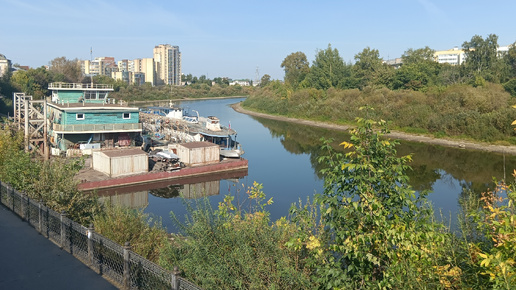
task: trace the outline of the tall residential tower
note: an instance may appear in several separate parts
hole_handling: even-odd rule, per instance
[[[158,84],[181,85],[181,54],[178,46],[172,46],[168,44],[160,44],[154,48],[153,52],[154,64],[155,62],[156,82]]]

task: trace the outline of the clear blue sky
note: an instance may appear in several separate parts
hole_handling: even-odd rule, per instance
[[[160,44],[178,45],[182,54],[182,72],[196,76],[206,75],[210,78],[221,77],[254,79],[258,67],[259,77],[267,73],[274,79],[283,79],[284,73],[280,66],[284,58],[292,52],[302,51],[312,63],[318,49],[326,49],[329,43],[337,49],[344,61],[354,62],[354,55],[366,48],[378,49],[383,59],[400,57],[407,49],[429,47],[436,50],[443,50],[459,46],[476,34],[486,38],[491,33],[499,36],[498,45],[507,45],[516,42],[516,25],[514,21],[516,0],[485,1],[431,0],[379,0],[375,1],[333,0],[296,0],[226,1],[164,0],[160,1],[108,0],[87,1],[59,0],[0,0],[0,52],[13,62],[35,68],[47,64],[56,57],[90,59],[90,48],[93,47],[93,57],[111,56],[117,59],[151,58],[153,46]]]

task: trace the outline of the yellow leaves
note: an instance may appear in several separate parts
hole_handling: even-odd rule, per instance
[[[450,266],[452,265],[449,264],[442,266],[434,266],[435,269],[439,276],[439,281],[441,285],[445,288],[450,288],[454,287],[454,285],[460,278],[462,274],[462,270],[458,267],[456,266],[452,267]]]
[[[345,149],[352,148],[354,145],[351,143],[344,141],[343,142],[339,144],[339,146],[343,146],[344,148]]]
[[[320,241],[313,235],[309,237],[309,240],[306,245],[307,249],[312,250],[320,247]]]

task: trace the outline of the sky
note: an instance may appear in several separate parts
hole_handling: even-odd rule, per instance
[[[354,56],[366,48],[377,49],[384,60],[400,57],[407,50],[428,47],[435,50],[445,50],[461,46],[475,35],[481,35],[484,39],[490,34],[497,34],[500,47],[516,42],[516,27],[514,20],[515,0],[484,1],[432,0],[316,0],[292,0],[230,1],[162,0],[158,1],[112,0],[77,1],[63,0],[0,0],[0,52],[15,64],[25,65],[35,68],[48,64],[52,59],[63,56],[69,59],[88,60],[92,57],[114,57],[116,61],[124,59],[152,58],[154,46],[161,44],[177,45],[182,55],[182,73],[197,76],[205,75],[209,78],[226,77],[233,79],[255,79],[267,74],[273,79],[283,80],[284,74],[281,63],[290,53],[303,52],[311,64],[318,51],[331,47],[337,49],[345,62],[354,63]]]

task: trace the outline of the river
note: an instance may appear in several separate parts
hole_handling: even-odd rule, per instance
[[[234,203],[247,209],[246,190],[255,182],[263,184],[263,190],[268,198],[272,197],[274,203],[265,208],[269,210],[272,221],[287,215],[292,204],[301,200],[304,204],[309,196],[311,201],[315,193],[322,193],[323,183],[317,162],[321,137],[330,138],[340,141],[348,140],[349,136],[344,132],[255,117],[236,112],[229,106],[234,103],[241,102],[243,98],[175,102],[177,106],[198,111],[201,116],[218,116],[223,126],[231,125],[238,133],[237,139],[242,145],[245,151],[244,158],[249,161],[248,173],[240,173],[235,176],[219,176],[202,180],[187,181],[193,183],[177,185],[163,183],[131,189],[112,190],[111,194],[120,193],[119,200],[127,205],[144,208],[145,212],[161,219],[164,226],[170,231],[177,229],[169,215],[172,210],[181,219],[187,212],[184,202],[200,201],[199,196],[207,196],[210,203],[214,208],[229,194],[236,195]],[[414,161],[410,164],[413,170],[408,172],[411,186],[419,192],[428,191],[428,197],[437,211],[447,218],[451,218],[452,225],[456,222],[456,216],[460,209],[459,200],[464,188],[470,189],[478,194],[493,186],[493,177],[499,180],[505,176],[509,179],[516,163],[516,156],[446,147],[410,142],[401,141],[397,149],[400,155],[412,154]],[[177,197],[180,193],[189,198],[184,199]]]

